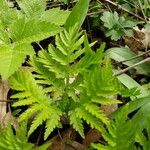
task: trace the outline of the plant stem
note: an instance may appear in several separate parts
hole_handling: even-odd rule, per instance
[[[150,57],[147,58],[135,64],[124,69],[116,73],[115,72],[113,76],[118,76],[122,74],[135,67],[146,62],[149,62],[150,61]]]

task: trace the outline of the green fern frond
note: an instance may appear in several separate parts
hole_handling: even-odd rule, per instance
[[[91,127],[96,129],[100,131],[104,130],[103,129],[102,124],[99,119],[84,109],[84,107],[78,107],[80,108],[77,108],[76,107],[75,112],[78,118],[79,117],[81,119],[85,120]]]
[[[57,125],[60,120],[60,115],[61,117],[62,113],[57,107],[53,106],[52,107],[52,103],[49,97],[47,96],[42,88],[43,87],[38,86],[35,80],[31,74],[31,73],[26,70],[26,71],[21,70],[16,73],[10,78],[11,84],[13,89],[17,90],[20,88],[22,93],[16,94],[11,98],[19,98],[20,100],[20,101],[14,103],[13,106],[15,107],[27,105],[30,107],[24,112],[20,115],[19,121],[22,121],[27,119],[32,115],[34,114],[35,116],[32,122],[32,124],[28,133],[28,135],[32,135],[30,134],[40,125],[44,122],[46,122],[52,119],[53,121],[54,119],[54,115],[57,123],[53,124],[53,126],[49,126],[47,130],[47,127],[45,132],[46,134],[45,138],[47,138],[50,133]]]
[[[21,126],[17,128],[16,135],[12,132],[14,132],[10,124],[8,124],[6,128],[1,131],[0,138],[0,149],[5,150],[14,150],[16,149],[21,150],[21,149],[23,150],[28,149],[26,150],[30,150],[34,148],[34,145],[32,143],[28,143],[28,141],[26,133],[27,129],[26,131],[26,126],[24,124]]]
[[[75,111],[70,111],[68,115],[69,115],[70,121],[70,123],[76,131],[80,134],[83,139],[84,137],[84,132],[83,127],[82,120],[77,116]]]
[[[103,123],[108,124],[109,124],[109,121],[105,113],[101,110],[100,110],[99,106],[95,105],[97,104],[90,103],[86,103],[83,105],[86,111],[87,111],[94,116],[102,121]]]
[[[79,32],[76,25],[67,31],[65,30],[60,33],[56,36],[56,41],[55,46],[51,45],[49,46],[48,51],[42,50],[39,52],[38,57],[32,57],[30,64],[34,73],[32,76],[29,72],[24,74],[24,73],[20,71],[11,78],[12,88],[22,91],[12,97],[17,98],[21,100],[14,103],[14,106],[18,106],[29,105],[28,109],[20,115],[20,121],[28,118],[32,115],[35,116],[32,123],[29,133],[30,134],[40,125],[44,122],[46,122],[46,129],[44,137],[47,138],[51,131],[55,128],[59,126],[62,113],[67,116],[68,119],[75,130],[78,131],[82,138],[84,137],[83,120],[93,128],[95,128],[100,131],[104,130],[103,128],[103,124],[107,125],[110,123],[108,118],[105,114],[100,108],[99,104],[109,105],[119,103],[119,101],[109,97],[113,95],[117,94],[119,85],[115,77],[112,76],[112,71],[111,66],[109,60],[103,61],[103,55],[104,45],[101,46],[96,52],[92,51],[91,46],[88,42],[86,34],[82,36],[83,32]]]
[[[57,127],[59,127],[60,123],[60,117],[62,114],[62,112],[57,108],[55,108],[55,112],[50,114],[51,116],[52,117],[48,119],[46,123],[46,128],[45,126],[46,130],[44,135],[44,139],[48,139],[47,138],[53,130]]]
[[[87,73],[84,75],[85,79],[83,86],[84,86],[89,96],[95,97],[99,97],[99,98],[103,97],[107,98],[107,97],[112,95],[117,94],[119,87],[119,83],[116,78],[112,76],[112,72],[109,72],[109,67],[107,70],[107,67],[105,65],[107,65],[107,61],[106,63],[104,62],[104,66],[100,67],[100,70],[98,66],[89,69],[92,69]],[[110,67],[111,69],[111,66]]]
[[[50,143],[46,144],[41,145],[43,146],[38,146],[38,147],[33,144],[28,142],[27,131],[27,124],[26,122],[22,122],[18,127],[17,125],[17,128],[13,130],[12,126],[9,123],[6,128],[1,129],[0,134],[0,149],[3,150],[34,150],[32,149],[41,150],[47,150],[50,145]]]
[[[102,131],[102,135],[105,140],[106,140],[108,144],[105,145],[105,146],[101,144],[96,144],[92,145],[98,150],[102,150],[99,148],[103,148],[107,150],[115,150],[130,149],[134,149],[134,140],[136,133],[136,129],[134,125],[135,124],[132,124],[131,120],[129,120],[127,116],[128,114],[128,106],[125,106],[115,117],[113,121],[112,119],[109,125],[107,125],[107,129]]]
[[[52,98],[58,105],[62,110],[66,112],[70,119],[70,122],[73,126],[80,134],[83,138],[84,136],[83,127],[82,123],[82,119],[84,120],[94,128],[101,130],[100,127],[102,123],[109,124],[108,118],[106,116],[100,109],[98,105],[101,104],[114,104],[121,103],[117,100],[114,100],[108,97],[109,96],[117,93],[117,85],[116,80],[112,75],[111,66],[108,60],[104,62],[104,66],[98,67],[99,63],[102,63],[104,44],[96,52],[92,51],[88,42],[86,35],[82,35],[82,31],[78,33],[76,26],[67,31],[65,30],[56,36],[56,48],[52,45],[49,46],[48,53],[46,51],[42,50],[39,54],[38,58],[33,58],[30,63],[38,74],[34,76],[38,79],[38,83],[44,85],[49,86],[44,90],[51,92]],[[80,105],[82,109],[78,109]],[[73,81],[70,80],[73,76]]]

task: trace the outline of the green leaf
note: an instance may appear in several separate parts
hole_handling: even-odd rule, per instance
[[[48,115],[51,115],[51,117],[49,117],[49,118],[46,122],[46,128],[45,126],[46,130],[44,134],[44,139],[46,140],[50,134],[55,128],[59,126],[60,122],[60,117],[62,114],[62,113],[59,109],[58,110],[55,106],[53,112]]]
[[[22,10],[24,14],[25,13],[26,16],[30,18],[36,17],[43,13],[45,11],[46,7],[46,0],[29,0],[31,1],[27,0],[16,0],[19,5],[20,9],[21,7],[21,12]]]
[[[40,20],[50,22],[57,25],[64,25],[64,24],[66,21],[70,13],[70,11],[65,10],[67,11],[61,10],[59,9],[61,8],[53,8],[48,10],[44,12],[43,12],[40,18]]]
[[[111,48],[106,51],[105,55],[118,62],[124,61],[136,56],[137,55],[128,48],[123,47],[119,48],[115,47],[117,48]],[[144,63],[144,64],[139,65],[135,67],[134,68],[140,73],[147,75],[149,75],[150,72],[149,65],[148,63]],[[126,65],[128,66],[131,66],[140,61],[144,59],[141,58],[138,58],[128,61],[122,63]]]
[[[66,21],[65,26],[66,29],[69,30],[69,28],[75,26],[73,25],[78,24],[78,28],[80,28],[86,16],[88,9],[89,4],[89,0],[79,0],[73,9],[68,18]]]
[[[16,132],[15,135],[11,125],[9,124],[8,123],[7,127],[2,130],[0,136],[0,149],[3,150],[7,150],[5,149],[10,150],[31,150],[35,147],[34,146],[32,143],[28,143],[28,139],[26,134],[27,132],[26,123],[23,122],[21,125],[17,126]]]
[[[10,35],[13,41],[19,43],[29,43],[42,40],[43,39],[47,38],[56,34],[61,31],[61,28],[55,25],[45,21],[32,20],[26,21],[25,18],[21,18],[11,25],[10,30]]]
[[[33,50],[31,46],[27,44],[22,44],[20,45],[15,45],[13,48],[7,45],[0,45],[0,73],[2,76],[2,77],[6,79],[14,73],[21,65],[24,61],[24,60],[29,53],[30,56],[30,54],[32,55],[33,54]]]
[[[132,31],[133,27],[137,24],[135,22],[131,21],[128,19],[124,18],[124,16],[119,16],[119,14],[115,11],[114,13],[107,11],[105,11],[102,16],[101,19],[103,21],[104,25],[107,29],[106,32],[106,36],[108,37],[110,36],[112,40],[115,40],[116,41],[123,37],[123,36],[128,35],[132,36]]]
[[[14,103],[13,106],[17,107],[18,106],[24,106],[26,105],[30,107],[20,115],[19,120],[20,122],[28,119],[34,114],[35,114],[31,125],[29,129],[28,136],[32,134],[38,126],[42,124],[44,122],[46,122],[46,127],[45,136],[45,140],[49,135],[58,125],[60,121],[60,117],[62,114],[61,110],[55,106],[52,105],[50,97],[46,94],[42,87],[38,85],[37,84],[32,74],[27,70],[20,70],[17,72],[12,76],[11,76],[9,82],[10,80],[11,87],[12,89],[22,91],[18,93],[20,94],[15,94],[15,96],[14,97],[19,99],[19,101]],[[22,93],[22,97],[21,95]],[[21,96],[21,100],[20,98]]]
[[[133,79],[129,76],[127,74],[123,74],[118,76],[117,77],[121,83],[127,87],[128,89],[137,88],[138,91],[139,89],[140,93],[137,97],[140,98],[140,97],[144,97],[148,96],[148,92],[143,88],[145,87],[143,87],[139,84]]]
[[[5,0],[0,0],[0,11],[3,10],[9,9],[8,4]]]
[[[79,117],[77,117],[76,113],[74,111],[70,111],[69,114],[70,119],[70,123],[77,132],[79,132],[79,133],[83,139],[85,137],[84,134],[83,126],[82,121]]]

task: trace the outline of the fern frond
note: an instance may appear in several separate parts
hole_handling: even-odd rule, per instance
[[[98,106],[95,104],[90,103],[86,103],[83,105],[86,111],[87,111],[94,116],[102,121],[103,123],[108,124],[109,124],[109,121],[105,113],[101,110],[100,110],[99,106]]]
[[[102,63],[104,44],[95,52],[91,50],[91,46],[88,42],[86,35],[82,35],[82,32],[77,33],[78,29],[75,26],[67,31],[65,30],[57,35],[55,40],[56,42],[56,46],[50,45],[47,52],[43,50],[39,53],[37,58],[33,57],[30,63],[34,69],[34,71],[38,73],[34,76],[38,79],[37,82],[42,85],[46,86],[45,91],[50,93],[51,96],[61,110],[65,111],[65,113],[69,116],[70,122],[74,129],[78,131],[81,136],[84,137],[83,127],[82,120],[84,120],[94,128],[102,130],[101,123],[109,124],[109,120],[102,110],[101,111],[98,105],[101,104],[116,104],[120,101],[109,98],[110,95],[116,94],[118,90],[117,86],[118,86],[116,79],[112,75],[111,67],[109,61],[105,61],[103,66],[99,67],[99,63]],[[70,81],[73,76],[73,81]]]
[[[8,149],[7,150],[23,149],[22,150],[28,149],[29,150],[33,149],[34,145],[32,143],[28,143],[28,139],[26,133],[27,129],[26,131],[26,124],[24,125],[23,123],[21,126],[17,127],[16,134],[17,135],[15,135],[13,130],[10,124],[8,124],[6,128],[1,131],[0,138],[0,149],[4,150]]]
[[[80,134],[83,139],[84,137],[84,132],[83,127],[82,120],[77,116],[75,111],[70,111],[68,115],[69,115],[70,121],[70,123],[76,131]]]
[[[20,88],[22,92],[18,94],[16,94],[11,98],[19,98],[21,97],[20,101],[14,103],[13,106],[15,107],[27,105],[30,107],[24,112],[20,115],[19,121],[22,121],[27,119],[32,115],[34,114],[35,116],[32,122],[32,124],[28,133],[29,136],[39,125],[40,125],[44,122],[46,122],[50,120],[54,120],[53,116],[54,118],[54,115],[57,123],[60,121],[60,117],[62,114],[62,112],[56,107],[52,106],[52,104],[51,99],[47,96],[42,88],[43,87],[38,86],[35,80],[31,74],[30,72],[26,71],[20,70],[11,77],[10,80],[11,84],[13,84],[12,88],[15,87]],[[45,138],[47,138],[51,131],[53,131],[54,128],[58,126],[57,125],[56,123],[52,125],[54,126],[50,126],[49,125],[48,130],[45,131],[46,135]],[[28,93],[29,94],[24,94],[24,93]],[[49,133],[48,131],[49,129]]]
[[[102,131],[102,135],[105,140],[106,140],[108,144],[105,145],[105,146],[101,144],[95,145],[94,143],[94,147],[98,150],[100,150],[101,147],[106,149],[107,150],[115,150],[130,149],[134,149],[134,141],[136,130],[134,124],[131,123],[131,119],[130,121],[127,116],[128,114],[128,107],[124,107],[115,117],[113,121],[112,119],[109,125],[107,125],[107,129]]]
[[[18,127],[17,125],[17,128],[13,130],[12,126],[9,123],[6,128],[1,129],[0,134],[1,132],[0,137],[0,149],[3,150],[31,150],[35,149],[35,148],[34,144],[28,142],[27,131],[27,124],[26,122],[22,122]],[[36,147],[37,150],[47,150],[47,149],[50,145],[50,143],[46,144],[41,145],[43,146]]]
[[[14,78],[11,79],[14,89],[21,91],[19,95],[13,96],[16,98],[21,98],[20,101],[15,103],[14,106],[30,105],[28,109],[20,115],[20,120],[23,120],[34,114],[35,116],[32,123],[29,133],[30,134],[41,124],[46,121],[46,129],[44,137],[47,138],[51,131],[55,128],[59,126],[61,116],[63,112],[67,116],[70,121],[70,123],[76,131],[78,131],[82,138],[84,137],[84,133],[82,121],[84,120],[86,122],[93,128],[103,131],[103,124],[109,125],[109,120],[103,111],[100,109],[99,104],[116,104],[120,101],[111,99],[110,96],[117,94],[119,85],[115,77],[112,76],[112,71],[110,63],[108,60],[102,62],[103,56],[104,44],[95,52],[91,50],[91,46],[88,42],[86,35],[82,35],[83,32],[77,32],[78,30],[76,26],[74,26],[67,31],[65,30],[60,33],[56,36],[56,41],[55,46],[51,45],[49,46],[48,51],[42,50],[39,52],[38,57],[32,57],[30,64],[33,68],[34,74],[26,73],[24,74],[20,72],[16,73],[18,76],[14,75]],[[57,106],[55,110],[53,106]],[[101,63],[101,66],[98,65]],[[47,92],[49,95],[48,97]]]
[[[118,93],[119,85],[120,85],[116,78],[112,76],[112,72],[109,72],[109,70],[110,68],[107,69],[105,65],[107,65],[106,63],[104,66],[100,67],[100,70],[98,66],[94,67],[96,68],[93,67],[93,71],[90,67],[91,70],[83,76],[85,77],[84,83],[83,85],[86,90],[88,95],[92,97],[94,100],[94,96],[95,97],[103,98],[103,97],[107,99],[110,96]]]
[[[55,108],[55,113],[51,113],[50,116],[51,114],[51,118],[48,119],[46,123],[46,128],[45,126],[46,130],[44,135],[44,139],[48,139],[47,138],[53,130],[57,127],[59,127],[60,123],[60,117],[62,114],[62,112],[57,108]]]
[[[99,119],[84,109],[84,107],[78,107],[80,108],[77,108],[76,107],[75,112],[78,118],[79,117],[81,119],[85,120],[91,127],[96,129],[100,131],[104,130],[103,129],[102,124]]]

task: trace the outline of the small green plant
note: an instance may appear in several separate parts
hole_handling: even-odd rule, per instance
[[[34,144],[28,142],[27,131],[27,127],[26,127],[27,125],[24,121],[21,125],[17,126],[16,130],[15,128],[15,133],[11,125],[9,124],[8,123],[7,127],[0,130],[0,149],[3,150],[47,150],[47,149],[50,145],[49,143],[47,144],[42,145],[42,146],[37,147],[36,148]]]
[[[91,145],[94,149],[99,150],[120,150],[124,149],[131,150],[148,150],[149,148],[149,140],[150,130],[148,125],[149,119],[149,104],[150,106],[149,99],[149,95],[148,97],[137,99],[134,101],[130,102],[117,110],[111,117],[111,122],[102,132],[102,136],[105,140],[108,143],[103,144],[99,143],[95,144],[95,143]],[[131,112],[132,114],[135,110],[137,112],[131,117],[129,117]]]
[[[104,145],[99,143],[100,144],[94,144],[92,145],[95,149],[100,150],[121,150],[125,149],[129,150],[134,149],[134,141],[136,129],[136,125],[134,123],[133,125],[131,121],[127,116],[128,112],[127,107],[125,107],[116,115],[114,119],[112,119],[110,124],[106,127],[108,128],[102,132],[102,134],[104,138],[107,142],[108,143]]]
[[[118,41],[116,40],[118,40],[122,37],[126,35],[127,36],[132,36],[132,31],[133,27],[137,24],[135,22],[128,20],[126,20],[124,16],[119,16],[117,12],[112,13],[107,11],[106,10],[103,14],[103,17],[102,15],[101,19],[104,23],[104,27],[105,27],[109,30],[106,32],[106,36],[108,37],[110,36],[112,40]]]
[[[99,104],[104,104],[108,105],[115,104],[119,103],[119,100],[111,99],[110,96],[118,93],[119,85],[116,78],[112,76],[112,71],[111,66],[108,60],[103,61],[103,54],[104,44],[95,52],[91,50],[90,45],[87,40],[86,35],[82,35],[82,31],[78,33],[78,28],[72,26],[68,32],[65,30],[56,36],[56,47],[49,45],[48,52],[44,50],[40,51],[37,57],[33,57],[30,63],[34,72],[37,74],[32,74],[26,70],[25,71],[21,70],[17,72],[10,78],[11,88],[20,92],[12,96],[11,98],[17,98],[20,100],[12,105],[15,107],[27,105],[29,106],[27,110],[20,115],[20,121],[30,118],[34,113],[35,115],[28,133],[29,135],[40,125],[45,121],[46,123],[46,128],[44,137],[46,140],[49,135],[55,128],[59,128],[62,122],[63,118],[66,118],[77,132],[84,138],[84,133],[83,120],[87,122],[93,128],[97,128],[100,132],[102,124],[109,124],[109,121],[104,112],[99,108]]]

